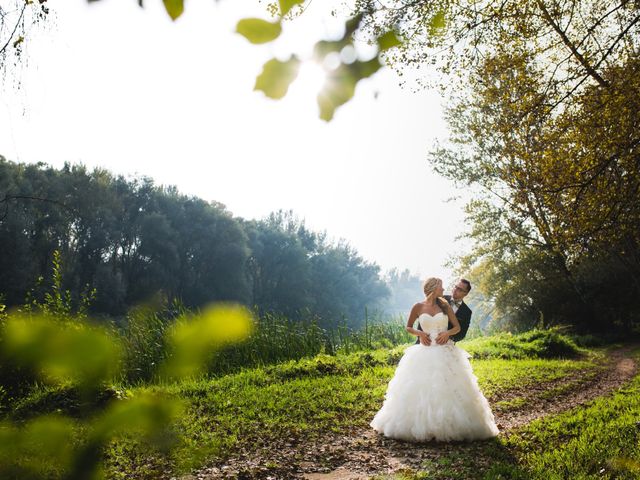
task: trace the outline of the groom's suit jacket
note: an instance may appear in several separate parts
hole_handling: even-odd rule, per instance
[[[466,335],[469,328],[472,312],[472,311],[463,300],[460,306],[455,314],[460,324],[461,329],[459,333],[450,337],[455,342],[463,340]],[[451,296],[445,294],[444,298],[451,304]],[[450,321],[448,324],[448,329],[451,329],[453,326]],[[418,321],[417,330],[422,330],[420,325]],[[420,343],[419,337],[415,343]],[[431,339],[434,341],[436,339]]]

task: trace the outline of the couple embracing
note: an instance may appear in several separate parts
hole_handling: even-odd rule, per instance
[[[416,303],[410,312],[406,328],[408,332],[418,337],[416,344],[406,349],[388,386],[383,405],[371,422],[372,428],[388,437],[411,441],[437,440],[442,441],[483,439],[496,436],[498,432],[489,404],[479,389],[476,378],[469,362],[469,354],[455,345],[455,341],[462,340],[468,330],[472,312],[463,300],[472,287],[465,278],[457,281],[450,296],[445,296],[441,280],[437,278],[428,278],[423,285],[425,301]]]

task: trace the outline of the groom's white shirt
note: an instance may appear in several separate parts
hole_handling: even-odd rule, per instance
[[[451,299],[450,304],[451,306],[454,313],[454,314],[457,313],[458,310],[462,303],[462,300],[459,305],[456,305],[454,301],[452,300]]]

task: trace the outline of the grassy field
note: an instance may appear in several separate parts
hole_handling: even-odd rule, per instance
[[[109,476],[115,478],[146,477],[169,471],[183,473],[204,463],[206,459],[223,459],[238,452],[240,446],[253,445],[257,448],[266,443],[295,438],[311,438],[330,432],[349,432],[354,427],[365,427],[381,404],[387,384],[393,373],[403,347],[392,349],[331,356],[322,354],[315,357],[247,370],[215,379],[156,387],[168,394],[187,400],[189,405],[178,427],[182,439],[180,447],[175,450],[171,458],[151,457],[140,454],[135,445],[122,441],[114,444],[109,456]],[[533,383],[556,380],[576,372],[598,371],[597,354],[573,359],[543,359],[537,358],[510,360],[496,358],[472,360],[481,388],[489,397],[517,388],[522,388]]]
[[[318,438],[330,432],[349,434],[355,428],[365,428],[382,403],[387,384],[407,344],[396,347],[349,353],[325,354],[245,369],[238,372],[206,379],[132,387],[123,384],[106,390],[103,401],[140,396],[149,390],[182,400],[185,409],[171,431],[176,442],[171,449],[151,451],[132,436],[123,435],[111,444],[106,453],[105,476],[113,479],[150,478],[187,473],[205,464],[249,451],[264,448],[269,444]],[[569,478],[634,478],[640,458],[638,449],[640,408],[640,380],[636,379],[633,384],[609,401],[603,400],[589,408],[532,424],[515,434],[492,441],[462,444],[425,464],[421,470],[407,473],[405,478],[567,478],[567,472],[579,472]],[[567,338],[553,333],[530,332],[521,336],[502,336],[462,342],[458,345],[473,354],[472,364],[485,396],[495,399],[540,383],[556,381],[569,377],[588,378],[597,375],[602,367],[603,350],[579,348]],[[75,442],[81,443],[83,438],[82,403],[71,387],[39,388],[15,405],[7,418],[20,421],[42,414],[65,413],[78,419]],[[527,401],[513,394],[499,409],[520,408]],[[554,394],[560,394],[573,384],[560,381]]]
[[[640,376],[636,376],[632,382],[611,396],[598,399],[585,408],[578,408],[550,418],[533,422],[523,429],[501,441],[501,447],[519,462],[514,469],[509,458],[503,460],[487,472],[488,478],[493,478],[502,472],[512,472],[522,478],[546,479],[544,480],[569,478],[582,479],[640,479]],[[635,358],[640,361],[640,351],[636,351]]]

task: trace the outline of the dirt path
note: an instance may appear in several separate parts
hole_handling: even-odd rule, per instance
[[[524,408],[504,409],[495,409],[494,415],[501,431],[505,431],[522,426],[536,419],[552,414],[558,413],[582,404],[609,393],[631,379],[636,372],[638,367],[633,359],[627,357],[631,347],[625,347],[611,352],[603,370],[592,375],[579,372],[555,382],[550,382],[534,387],[527,387],[526,391],[515,392],[518,396],[514,395],[514,391],[509,392],[510,397],[524,399]],[[499,399],[504,402],[506,398]]]
[[[290,438],[287,443],[276,445],[252,446],[242,453],[229,459],[222,465],[215,465],[182,479],[217,479],[222,478],[278,480],[283,479],[328,480],[365,480],[374,475],[384,475],[405,470],[418,470],[424,463],[448,453],[454,453],[459,444],[433,442],[418,444],[388,439],[369,428],[351,430],[348,435],[334,434],[303,443]],[[544,416],[561,412],[607,394],[630,380],[638,370],[636,362],[628,356],[631,346],[610,351],[601,369],[594,372],[577,372],[558,381],[542,383],[532,388],[510,390],[499,397],[489,398],[496,420],[502,434]]]

